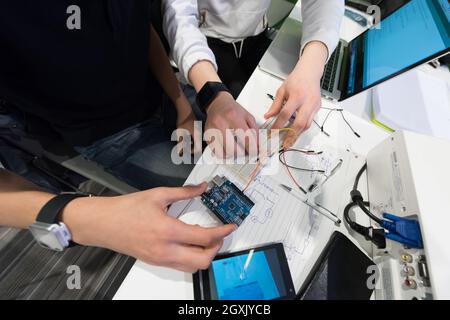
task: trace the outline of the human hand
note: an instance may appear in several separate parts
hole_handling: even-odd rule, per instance
[[[150,264],[172,268],[186,272],[195,272],[199,269],[207,269],[213,259],[221,247],[224,239],[237,228],[233,225],[227,225],[211,228],[206,228],[186,224],[166,214],[168,206],[174,202],[199,196],[206,190],[207,185],[203,183],[202,185],[177,188],[158,188],[127,195],[115,197],[104,197],[80,198],[73,201],[63,210],[62,219],[72,233],[73,240],[79,244],[107,248],[136,258]]]
[[[221,92],[210,105],[207,110],[207,118],[205,126],[205,130],[207,133],[209,129],[216,129],[220,131],[222,139],[219,142],[222,148],[221,150],[215,150],[216,152],[221,151],[223,152],[218,156],[227,157],[237,155],[244,155],[251,150],[257,151],[257,139],[258,129],[255,118],[246,110],[241,105],[235,101],[231,94],[227,92]],[[235,136],[233,132],[239,129],[241,129],[243,133],[248,133],[243,139],[238,135]]]
[[[202,153],[202,141],[201,124],[196,126],[196,118],[192,110],[189,112],[178,112],[176,125],[177,129],[176,133],[177,135],[177,140],[179,144],[177,145],[179,154],[182,155],[184,150],[190,150],[192,154],[198,154]],[[190,135],[190,139],[188,140],[191,144],[190,146],[186,146],[182,143],[186,137],[186,133]]]
[[[324,67],[328,52],[326,46],[320,42],[310,42],[305,48],[304,52],[298,63],[293,71],[278,90],[273,103],[269,110],[265,115],[266,120],[277,115],[277,119],[271,129],[279,129],[284,127],[296,112],[295,119],[291,126],[295,133],[290,133],[286,136],[283,147],[287,148],[293,145],[300,134],[309,128],[321,106],[321,92],[320,83]]]

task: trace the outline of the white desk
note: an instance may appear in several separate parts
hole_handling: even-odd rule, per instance
[[[164,268],[146,265],[138,260],[129,273],[113,299],[193,299],[192,275]],[[340,148],[349,147],[357,154],[366,155],[368,151],[388,136],[386,132],[368,121],[369,117],[368,109],[371,103],[370,91],[360,94],[344,102],[339,106],[352,113],[348,119],[357,132],[361,134],[362,138],[358,139],[344,127],[340,128],[336,125],[334,133],[331,138],[333,145]],[[267,98],[266,93],[274,94],[280,85],[281,81],[261,71],[256,69],[240,96],[238,101],[254,115],[258,121],[262,123],[263,115],[269,107],[272,102]],[[186,183],[198,183],[208,178],[216,166],[196,166]],[[348,40],[362,32],[362,27],[344,17],[342,28],[342,37]],[[344,234],[349,234],[343,222],[337,229]],[[337,106],[326,100],[323,100],[323,106]],[[364,181],[361,180],[361,191],[364,191]],[[364,245],[363,240],[358,246]],[[354,238],[350,237],[353,241],[357,242]],[[333,127],[332,121],[329,126]],[[368,250],[369,246],[364,248]],[[293,13],[298,14],[298,11]]]
[[[151,266],[147,265],[139,261],[134,265],[113,299],[193,299],[192,279],[191,275],[169,269]],[[361,134],[362,139],[356,139],[355,136],[344,127],[339,128],[343,131],[332,135],[333,145],[340,146],[351,146],[353,152],[364,155],[373,147],[389,134],[367,121],[349,114],[348,118],[355,130]],[[275,92],[281,82],[257,69],[252,76],[241,95],[238,101],[260,120],[271,103],[265,94]],[[215,166],[199,165],[194,169],[187,182],[190,184],[204,181],[211,176]],[[346,227],[343,222],[337,229],[346,234],[348,233]],[[324,101],[323,106],[331,106],[330,102]],[[330,127],[335,133],[332,122],[330,122]],[[363,179],[360,186],[364,186]],[[369,221],[361,222],[367,224]]]

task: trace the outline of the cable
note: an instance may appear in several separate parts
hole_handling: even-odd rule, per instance
[[[343,119],[346,124],[355,135],[359,138],[361,137],[353,128],[345,117],[343,113],[344,109],[339,108],[335,108],[323,107],[323,106],[319,109],[327,110],[329,111],[325,118],[321,126],[315,119],[313,119],[313,123],[318,126],[318,127],[321,131],[323,133],[328,137],[332,136],[327,132],[324,130],[324,126],[326,122],[331,114],[331,113],[335,111],[340,112]],[[273,101],[275,100],[275,98],[272,94],[266,93],[267,97]],[[268,124],[270,121],[269,119],[263,126]]]
[[[367,216],[376,222],[381,226],[382,226],[382,220],[371,213],[369,209],[366,208],[368,207],[364,205],[364,201],[357,201],[356,203],[363,211]]]
[[[374,229],[373,227],[366,227],[359,224],[354,221],[350,218],[349,211],[354,207],[358,206],[367,215],[381,226],[382,226],[382,220],[375,216],[370,211],[367,207],[370,207],[370,202],[364,201],[361,193],[357,190],[360,179],[362,175],[367,169],[367,163],[359,171],[355,179],[351,193],[350,193],[352,200],[344,209],[344,219],[351,229],[365,237],[366,241],[370,241],[373,243],[379,248],[386,248],[386,239],[385,232],[383,228]]]
[[[350,217],[349,212],[353,207],[358,206],[356,203],[352,202],[351,202],[345,207],[344,212],[344,218],[347,223],[356,231],[354,228],[355,227],[360,226],[360,225],[353,221]],[[370,206],[369,202],[364,202],[364,205]]]
[[[288,166],[285,166],[286,169],[288,174],[293,182],[299,189],[302,193],[306,195],[307,193],[307,191],[303,188],[301,186],[294,177]],[[283,157],[284,162],[286,162],[285,153],[280,153],[280,157]]]
[[[353,128],[350,124],[345,117],[342,110],[341,112],[340,110],[340,113],[344,121],[354,134],[359,138],[361,137]]]
[[[323,154],[323,151],[317,151],[319,152],[312,150],[307,150],[301,149],[291,148],[285,151],[294,151],[306,154],[307,155],[319,155]]]
[[[244,193],[250,186],[258,174],[264,163],[263,163],[266,159],[271,157],[273,155],[271,154],[265,159],[259,159],[256,167],[252,172],[243,190]],[[277,131],[280,132],[289,132],[295,135],[299,135],[298,134],[294,129],[287,127],[286,128],[282,128]],[[270,139],[272,135],[271,131],[270,133],[269,131],[268,138]],[[292,150],[296,150],[298,149],[294,149]]]
[[[373,214],[368,210],[366,205],[363,204],[365,203],[361,194],[358,190],[358,186],[360,179],[362,175],[367,169],[367,164],[364,164],[364,165],[360,170],[356,176],[352,191],[351,192],[352,202],[353,202],[360,207],[367,216],[378,223],[381,227],[382,223],[382,220]]]
[[[315,120],[313,120],[313,123],[317,125],[317,126],[321,131],[323,133],[328,137],[330,137],[330,134],[324,130],[322,126]]]
[[[323,133],[329,137],[330,137],[330,133],[329,135],[324,129],[325,124],[328,120],[331,114],[335,111],[340,113],[342,118],[345,123],[353,133],[356,137],[361,138],[360,134],[356,132],[345,117],[343,111],[345,110],[341,109],[337,109],[324,107],[321,107],[321,109],[328,110],[330,110],[329,111],[325,117],[325,118],[321,125],[314,120],[314,122],[320,129]]]
[[[259,172],[259,170],[261,166],[261,162],[258,162],[257,166],[256,167],[252,172],[249,179],[246,184],[243,190],[241,191],[246,192],[248,188],[249,188],[251,184],[254,180]]]
[[[325,176],[325,170],[317,169],[309,169],[298,167],[292,166],[287,163],[286,157],[286,153],[289,152],[297,152],[302,153],[306,155],[320,155],[324,152],[321,151],[317,152],[313,150],[292,149],[289,149],[285,150],[280,150],[279,155],[279,161],[284,165],[286,169],[288,174],[293,182],[302,193],[307,194],[307,191],[298,183],[290,169],[298,170],[303,171],[314,173],[324,174]]]
[[[328,109],[329,111],[324,120],[322,124],[321,129],[323,130],[325,124],[332,112],[336,110],[332,109]]]
[[[344,212],[345,221],[349,224],[352,229],[361,234],[381,248],[386,245],[386,238],[404,244],[413,248],[423,248],[423,244],[419,225],[418,221],[399,217],[392,214],[384,213],[383,216],[386,220],[381,219],[372,214],[368,208],[370,203],[363,201],[362,195],[357,189],[360,178],[362,174],[368,168],[366,163],[360,170],[357,175],[353,188],[351,192],[352,202],[348,204]],[[380,229],[368,228],[359,225],[355,222],[351,221],[348,211],[356,205],[360,207],[366,215],[379,224],[381,228]]]
[[[279,154],[279,161],[286,167],[291,169],[303,171],[308,172],[325,174],[325,170],[317,169],[312,169],[297,167],[288,164],[286,160],[285,154],[288,152],[298,152],[303,153],[309,155],[318,155],[322,153],[317,153],[309,151],[305,151],[297,149],[288,149],[286,150],[281,150]]]
[[[335,111],[343,111],[343,109],[337,108],[333,108],[321,106],[321,109]]]
[[[357,190],[360,178],[367,168],[367,162],[360,170],[357,174],[357,175],[354,182],[353,189],[351,190]]]
[[[354,207],[359,205],[351,201],[345,208],[344,211],[344,220],[350,227],[353,230],[364,237],[367,241],[371,241],[374,244],[380,249],[386,248],[386,239],[385,230],[382,228],[378,228],[376,229],[372,227],[366,227],[359,224],[351,220],[349,213],[349,211]],[[369,202],[363,202],[363,205],[369,206]]]

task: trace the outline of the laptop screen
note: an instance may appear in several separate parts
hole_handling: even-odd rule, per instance
[[[343,95],[350,96],[391,77],[442,53],[450,48],[450,0],[412,0],[386,18],[376,27],[367,31],[350,43],[350,59],[348,73],[347,91]]]

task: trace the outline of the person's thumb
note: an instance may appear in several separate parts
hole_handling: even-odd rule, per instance
[[[162,197],[165,201],[166,205],[169,205],[175,202],[183,200],[191,199],[199,196],[206,191],[207,187],[207,183],[202,183],[202,184],[190,186],[171,188],[161,188],[160,192]]]
[[[232,233],[236,230],[237,230],[237,225],[233,224],[229,224],[217,227],[216,227],[212,229],[212,232],[217,240],[221,240],[223,239]]]
[[[233,224],[229,224],[216,227],[205,228],[197,225],[190,225],[178,220],[173,221],[174,235],[174,240],[180,243],[187,245],[193,245],[205,247],[210,247],[216,244],[221,241],[230,234],[237,229],[237,226]]]

